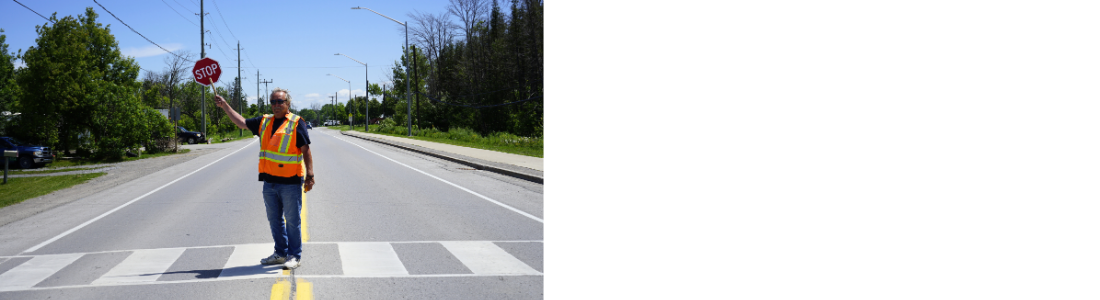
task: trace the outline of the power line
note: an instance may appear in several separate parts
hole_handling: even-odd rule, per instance
[[[249,64],[253,66],[253,68],[257,68],[252,61],[252,60],[249,54],[247,49],[244,50],[245,55],[248,59]]]
[[[56,22],[44,16],[23,4],[16,0],[13,0],[13,1],[22,6],[33,12],[46,20],[54,23],[55,25],[56,23]]]
[[[189,9],[182,4],[175,0],[172,0],[176,3],[183,8],[188,10],[190,12],[194,14],[195,12]]]
[[[179,15],[190,23],[196,26],[199,26],[190,20],[188,19],[177,11],[166,2],[163,0],[161,0],[162,2],[163,3]]]
[[[213,27],[219,39],[230,49],[232,49],[230,44],[229,44],[225,41],[223,36],[220,31],[220,30],[216,24],[216,22],[212,22]]]
[[[114,17],[114,18],[137,34],[145,39],[149,42],[155,45],[163,50],[180,58],[188,62],[194,62],[183,57],[173,52],[166,49],[138,32],[119,18],[107,9],[101,4],[97,0],[93,0],[96,4],[100,6],[104,11],[106,11]]]
[[[231,57],[227,54],[222,50],[220,45],[218,45],[216,41],[212,44],[208,44],[215,48],[221,53],[223,54],[223,57]]]
[[[227,30],[229,30],[234,39],[239,41],[239,39],[235,37],[235,36],[229,27],[227,23],[226,21],[225,23],[224,17],[220,11],[220,9],[217,4],[216,1],[211,1],[213,2],[218,13],[223,22],[227,28]]]

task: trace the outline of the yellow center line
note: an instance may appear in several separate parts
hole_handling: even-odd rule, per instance
[[[272,287],[271,292],[271,300],[289,300],[292,294],[291,287],[291,282],[285,277],[280,277]],[[308,242],[309,237],[308,230],[308,214],[307,197],[303,186],[302,199],[301,224],[301,231],[302,243]],[[312,283],[301,279],[297,279],[295,287],[295,298],[298,299],[312,300]],[[282,276],[292,276],[292,271],[288,269],[283,269]]]
[[[297,279],[296,289],[295,293],[296,295],[296,299],[305,300],[313,300],[312,289],[312,283],[309,282],[303,279]]]
[[[270,299],[275,300],[289,300],[291,294],[290,287],[290,282],[283,278],[279,278],[276,283],[272,286]]]

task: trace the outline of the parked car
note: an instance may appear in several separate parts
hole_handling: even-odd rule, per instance
[[[48,163],[52,162],[55,158],[54,153],[47,147],[25,143],[14,138],[8,137],[0,137],[0,150],[18,150],[18,157],[7,159],[14,162],[22,169],[29,169],[37,167],[41,167]]]
[[[185,128],[181,126],[177,126],[177,136],[180,140],[189,143],[187,144],[192,144],[199,143],[207,141],[200,132],[189,131]]]

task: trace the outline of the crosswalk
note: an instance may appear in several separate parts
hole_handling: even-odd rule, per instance
[[[176,248],[168,248],[39,255],[0,256],[0,292],[42,289],[165,283],[190,281],[231,280],[246,278],[276,277],[283,274],[282,266],[261,266],[258,260],[271,254],[273,247],[272,243]],[[416,241],[412,242],[318,242],[303,244],[303,266],[295,270],[299,277],[427,277],[450,276],[519,276],[542,275],[542,241]],[[433,270],[426,270],[423,266],[449,266],[453,267]],[[219,270],[206,270],[212,262],[222,265]],[[178,276],[182,274],[218,274],[215,276]],[[197,255],[184,255],[190,252],[205,254],[199,259],[193,259]],[[441,249],[437,251],[410,251],[409,249]],[[60,280],[56,278],[79,278],[75,280]]]

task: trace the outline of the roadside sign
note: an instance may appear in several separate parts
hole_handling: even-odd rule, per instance
[[[210,86],[219,80],[221,73],[221,68],[217,61],[216,61],[208,57],[207,58],[203,58],[196,62],[193,71],[193,76],[195,81],[205,86]]]

